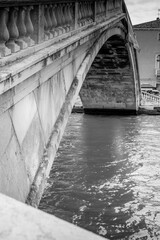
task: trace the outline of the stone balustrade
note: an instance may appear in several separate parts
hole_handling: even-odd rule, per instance
[[[93,1],[91,2],[87,2],[88,1],[84,2],[80,2],[79,4],[78,13],[78,24],[79,26],[83,26],[87,24],[88,23],[92,23],[93,21]]]
[[[160,97],[146,92],[144,91],[141,92],[142,96],[141,105],[144,105],[142,106],[147,105],[160,106]]]
[[[46,41],[53,39],[55,40],[58,37],[67,33],[79,29],[86,27],[105,20],[113,11],[122,11],[121,6],[121,0],[100,0],[78,1],[78,2],[74,0],[70,1],[37,1],[37,2],[29,0],[24,1],[22,0],[13,1],[9,0],[5,0],[0,3],[0,66],[5,65],[1,60],[7,57]],[[58,38],[59,42],[60,38]],[[16,59],[10,60],[12,61]]]

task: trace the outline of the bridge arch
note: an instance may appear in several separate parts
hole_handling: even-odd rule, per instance
[[[103,113],[107,114],[120,112],[127,113],[136,113],[138,109],[139,103],[139,91],[140,91],[138,78],[138,74],[136,64],[136,53],[132,43],[128,42],[126,30],[121,23],[118,26],[108,29],[101,34],[91,47],[82,63],[77,75],[78,78],[81,74],[83,83],[80,91],[80,95],[83,105],[85,113]]]

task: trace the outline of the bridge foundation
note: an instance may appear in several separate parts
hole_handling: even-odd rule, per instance
[[[112,114],[136,114],[138,109],[137,98],[138,93],[136,92],[135,81],[135,75],[133,67],[133,63],[130,55],[131,46],[124,41],[126,40],[121,37],[123,36],[118,36],[114,36],[109,38],[99,51],[93,62],[80,91],[81,100],[83,104],[84,112],[88,114],[103,114],[107,115]]]

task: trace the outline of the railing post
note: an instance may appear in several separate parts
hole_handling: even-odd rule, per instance
[[[36,43],[40,43],[44,41],[44,23],[43,18],[44,6],[42,5],[38,5],[37,7],[36,5],[31,13],[31,17],[34,29],[34,32],[32,34],[33,39],[35,42]]]
[[[75,2],[74,13],[74,29],[77,29],[78,27],[78,11],[79,3],[77,2]]]
[[[25,37],[27,32],[24,20],[25,16],[25,9],[24,7],[20,7],[18,13],[17,21],[17,25],[19,33],[19,37],[16,41],[16,43],[21,47],[19,48],[24,49],[28,47],[28,45],[25,41]]]
[[[35,44],[34,40],[31,39],[33,38],[31,38],[34,31],[34,28],[31,20],[31,16],[30,13],[33,8],[33,6],[30,6],[26,8],[25,20],[26,32],[26,41],[29,47],[34,45]]]
[[[97,3],[98,2],[94,1],[93,12],[93,21],[96,22],[97,10]]]
[[[9,32],[7,26],[7,20],[9,8],[3,8],[5,9],[0,9],[0,58],[11,54],[11,50],[10,49],[6,47],[5,43],[9,40]]]
[[[9,35],[10,36],[8,42],[7,41],[6,46],[10,49],[12,53],[18,52],[20,50],[20,46],[18,46],[15,42],[19,37],[19,32],[17,26],[16,19],[17,21],[17,14],[18,8],[14,7],[11,7],[9,13],[9,17],[7,27],[8,27]]]
[[[105,0],[105,17],[107,17],[108,9],[108,2],[109,1]]]

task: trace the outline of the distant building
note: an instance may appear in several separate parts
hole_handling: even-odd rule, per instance
[[[142,88],[149,87],[156,88],[160,91],[160,20],[158,17],[156,20],[136,25],[133,26],[135,34],[136,34],[138,43],[139,43],[140,51],[138,54],[139,72],[140,72],[141,86]]]

